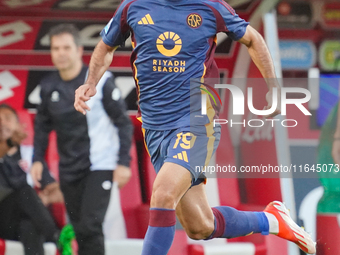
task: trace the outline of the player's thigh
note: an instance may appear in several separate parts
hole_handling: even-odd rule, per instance
[[[82,200],[81,211],[81,225],[91,231],[101,231],[101,226],[105,216],[108,206],[110,199],[112,184],[113,175],[113,171],[107,170],[93,171],[89,174],[87,178]]]
[[[202,171],[203,167],[207,165],[209,162],[218,145],[220,137],[220,131],[217,127],[215,128],[210,124],[204,126],[199,126],[187,127],[176,130],[176,132],[173,136],[168,146],[166,155],[165,162],[170,162],[179,164],[186,168],[191,174],[193,178],[193,183],[195,183],[198,178],[204,178],[204,174]]]
[[[160,208],[175,209],[177,204],[188,189],[190,188],[192,179],[191,173],[184,167],[175,163],[165,162],[158,173],[154,182],[153,186],[153,190],[151,200],[151,208]]]
[[[79,180],[72,182],[61,182],[60,184],[60,188],[63,194],[65,202],[65,205],[68,215],[70,218],[72,224],[77,224],[77,223],[80,219],[80,214],[82,198],[85,186],[85,178],[87,177],[85,177],[80,180]]]
[[[179,203],[176,209],[176,214],[181,224],[189,236],[189,237],[197,239],[207,238],[211,234],[214,229],[214,217],[206,195],[204,183],[201,184],[191,187],[182,198]]]
[[[33,223],[35,227],[39,232],[47,237],[52,238],[53,235],[56,228],[53,218],[48,210],[43,204],[35,191],[30,185],[26,185],[20,189],[20,193],[19,195],[20,199],[20,203],[19,208],[20,206],[21,211],[25,217],[29,219],[29,221]]]
[[[19,191],[18,190],[13,192],[5,198],[0,203],[0,238],[7,239],[16,239],[17,237],[17,233],[19,228],[19,224],[21,219],[21,213],[18,209],[20,201],[19,202],[18,195]]]

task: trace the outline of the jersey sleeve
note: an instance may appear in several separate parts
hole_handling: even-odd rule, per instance
[[[47,162],[42,162],[43,164],[43,168],[42,177],[40,181],[41,187],[40,189],[42,190],[46,188],[45,187],[49,184],[56,182],[56,180],[54,179],[49,171],[48,167],[46,163]]]
[[[44,83],[41,83],[41,90],[40,94],[41,100],[41,104],[37,106],[37,113],[35,118],[34,133],[34,145],[33,162],[39,161],[42,162],[44,161],[45,153],[46,150],[48,145],[49,134],[52,130],[52,121],[47,109],[47,96],[44,88],[42,84]]]
[[[118,133],[120,144],[118,165],[130,166],[130,151],[132,139],[133,130],[133,126],[129,117],[127,113],[126,106],[124,100],[121,96],[121,91],[116,87],[113,76],[104,83],[103,89],[103,96],[102,100],[104,108],[106,112],[113,122],[118,129]]]
[[[238,16],[233,8],[228,4],[222,0],[218,0],[220,1],[215,2],[213,8],[216,8],[213,11],[215,15],[217,24],[217,32],[225,32],[232,39],[236,41],[240,39],[245,35],[246,29],[249,24],[249,22],[247,22],[243,19]]]
[[[127,11],[131,1],[125,0],[125,2],[124,0],[116,11],[113,17],[101,32],[100,34],[104,43],[112,47],[116,46],[120,46],[124,44],[125,40],[129,37],[130,33],[130,28],[127,22]]]

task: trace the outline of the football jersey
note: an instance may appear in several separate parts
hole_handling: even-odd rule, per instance
[[[125,0],[120,5],[113,17],[103,30],[101,34],[104,43],[113,47],[124,44],[125,40],[131,35],[133,50],[131,57],[131,64],[136,84],[143,128],[157,130],[169,130],[192,124],[190,118],[194,115],[200,115],[199,109],[201,89],[192,90],[189,80],[196,79],[217,78],[219,75],[217,66],[213,58],[216,46],[216,33],[225,32],[234,40],[240,40],[245,33],[248,23],[239,17],[229,5],[222,0]],[[196,124],[205,124],[212,120],[206,116],[198,116]],[[193,102],[198,107],[191,107]],[[193,100],[194,96],[198,98]]]

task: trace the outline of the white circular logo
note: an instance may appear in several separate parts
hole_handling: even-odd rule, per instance
[[[58,102],[60,98],[59,97],[59,92],[57,91],[53,91],[51,95],[51,101],[54,102]]]
[[[102,183],[102,188],[105,190],[110,190],[112,186],[112,182],[107,180]]]
[[[120,90],[117,88],[115,88],[112,92],[112,94],[111,95],[113,100],[116,101],[120,99]]]

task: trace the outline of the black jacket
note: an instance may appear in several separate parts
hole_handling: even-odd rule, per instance
[[[0,158],[0,201],[12,192],[12,191],[20,189],[27,185],[27,176],[25,171],[21,168],[20,163],[22,159],[21,155],[20,146],[15,154],[10,156],[6,155],[2,158]],[[41,184],[41,189],[43,189],[50,183],[56,182],[55,179],[50,175],[46,164],[43,161],[43,171],[42,178],[40,182]]]
[[[115,85],[113,76],[110,72],[106,72],[97,86],[97,94],[87,102],[91,109],[85,116],[74,109],[74,102],[75,90],[84,83],[87,73],[87,67],[84,66],[78,76],[74,79],[70,81],[63,81],[60,77],[58,72],[54,72],[41,81],[41,103],[38,107],[38,111],[35,121],[34,152],[33,161],[43,161],[48,143],[48,135],[50,131],[55,130],[57,135],[57,142],[60,159],[59,166],[59,174],[60,180],[72,181],[80,177],[88,170],[114,170],[117,164],[129,166],[130,162],[130,158],[129,154],[132,136],[132,125],[129,117],[127,114],[124,100],[120,97],[120,92]]]

